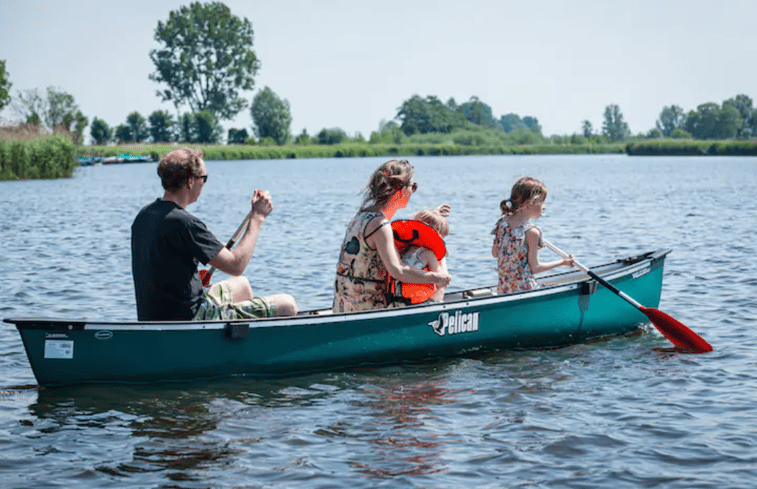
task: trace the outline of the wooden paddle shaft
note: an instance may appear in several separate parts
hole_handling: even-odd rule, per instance
[[[610,283],[599,276],[588,268],[583,265],[573,258],[573,262],[577,267],[585,272],[595,280],[615,293],[635,307],[643,311],[646,308],[638,302],[623,292],[618,289]],[[544,245],[551,250],[564,258],[571,258],[570,256],[546,240],[542,240]]]
[[[226,244],[225,248],[230,249],[236,241],[240,236],[248,224],[251,218],[254,211],[252,209],[245,218],[232,237]],[[209,283],[210,276],[212,275],[215,270],[215,267],[211,267],[206,274],[202,275],[203,282]]]

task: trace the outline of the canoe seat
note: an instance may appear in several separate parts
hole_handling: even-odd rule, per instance
[[[485,288],[483,289],[476,289],[463,291],[462,295],[464,299],[492,296],[495,294],[492,288]]]

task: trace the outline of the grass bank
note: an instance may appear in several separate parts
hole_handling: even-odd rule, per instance
[[[482,155],[566,154],[624,153],[625,148],[624,144],[535,145],[487,146],[474,146],[454,144],[378,144],[349,143],[334,145],[294,145],[272,146],[230,145],[187,145],[205,152],[205,160],[241,160],[304,158],[363,157],[381,156],[390,157]],[[170,144],[145,144],[141,145],[97,146],[79,147],[78,156],[98,156],[105,157],[123,154],[144,155],[156,160],[177,146]]]
[[[0,138],[0,180],[39,179],[70,178],[78,166],[75,156],[76,152],[75,145],[68,138],[58,135],[53,135],[44,137],[31,139]]]

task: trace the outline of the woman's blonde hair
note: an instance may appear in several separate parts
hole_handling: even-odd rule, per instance
[[[380,207],[385,206],[393,195],[411,182],[414,171],[412,165],[406,160],[397,160],[393,159],[382,164],[372,175],[367,186],[364,189],[365,196],[361,210],[365,210],[373,206]]]
[[[510,197],[501,201],[500,206],[502,213],[508,216],[514,214],[520,208],[532,202],[542,198],[546,200],[547,194],[547,188],[542,182],[534,178],[526,176],[518,179],[512,187]]]

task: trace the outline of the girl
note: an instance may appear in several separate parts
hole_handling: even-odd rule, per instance
[[[419,246],[411,246],[402,252],[401,257],[403,262],[416,268],[447,272],[446,261],[446,256],[438,261],[435,254],[431,249]],[[443,205],[438,208],[433,210],[429,209],[424,209],[418,212],[412,219],[430,225],[438,234],[441,238],[445,238],[449,233],[449,226],[447,218],[450,208],[448,205]],[[446,287],[438,287],[431,300],[437,302],[443,302]]]
[[[498,261],[498,273],[499,277],[497,290],[499,294],[529,290],[539,287],[533,275],[560,266],[574,266],[572,257],[556,261],[543,263],[539,261],[538,250],[541,245],[541,230],[529,222],[532,219],[538,219],[544,211],[547,189],[543,183],[531,177],[522,177],[513,185],[510,198],[504,200],[499,204],[503,214],[492,232],[494,239],[492,254]]]
[[[441,271],[436,272],[417,269],[402,262],[395,247],[390,222],[396,211],[407,206],[408,201],[417,188],[417,184],[413,180],[413,167],[405,160],[390,160],[379,167],[373,174],[365,191],[363,206],[351,222],[346,232],[337,266],[333,308],[333,312],[345,312],[387,308],[387,274],[403,282],[412,283],[432,283],[445,288],[452,279],[448,273]]]

